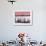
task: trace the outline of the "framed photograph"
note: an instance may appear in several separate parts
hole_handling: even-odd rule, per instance
[[[32,25],[32,11],[16,11],[15,14],[15,25],[22,26],[28,26]]]

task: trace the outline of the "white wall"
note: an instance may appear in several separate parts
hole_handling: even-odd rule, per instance
[[[0,0],[0,40],[9,40],[13,39],[14,40],[17,36],[18,32],[26,32],[30,34],[31,34],[31,38],[34,40],[41,41],[39,40],[44,40],[42,41],[46,40],[46,0],[16,0],[16,4],[15,2],[13,5],[6,0]],[[15,15],[14,17],[15,13],[16,10],[33,10],[33,25],[31,26],[15,26],[14,23]]]

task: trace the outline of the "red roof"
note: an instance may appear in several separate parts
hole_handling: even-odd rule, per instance
[[[15,15],[18,16],[30,16],[30,12],[16,12]]]

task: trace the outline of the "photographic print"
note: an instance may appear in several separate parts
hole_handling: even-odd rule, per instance
[[[32,11],[16,11],[15,14],[15,24],[18,25],[32,25]]]

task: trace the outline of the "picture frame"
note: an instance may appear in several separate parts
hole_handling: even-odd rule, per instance
[[[15,25],[18,26],[32,26],[33,22],[33,16],[32,12],[33,14],[32,10],[18,10],[20,11],[16,11],[15,14]]]

